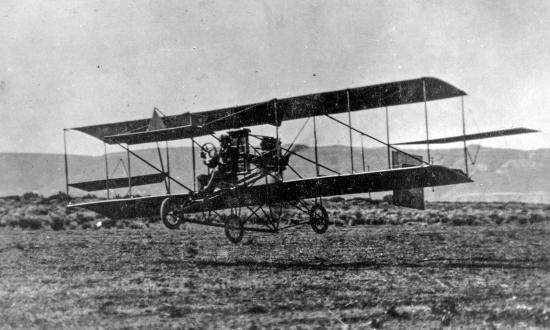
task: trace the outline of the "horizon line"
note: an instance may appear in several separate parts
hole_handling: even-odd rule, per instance
[[[473,147],[480,146],[485,149],[500,150],[522,151],[524,152],[531,151],[550,150],[550,147],[546,147],[529,149],[510,148],[498,147],[484,147],[479,144],[472,144],[467,147]],[[21,152],[17,151],[0,151],[0,155],[8,155],[12,154],[17,155],[64,155],[64,153],[40,152],[25,151]],[[349,149],[349,145],[339,144],[335,144],[331,145],[318,145],[318,148],[327,148],[336,147]],[[67,153],[67,156],[89,156],[94,157],[103,155],[103,153],[96,154],[94,153],[87,154],[81,153]],[[464,150],[461,146],[454,148],[430,148],[431,151],[452,150]],[[425,151],[427,148],[398,148],[401,150]],[[386,149],[386,146],[381,146],[377,147],[364,147],[365,150],[380,149]],[[294,144],[294,146],[301,146],[309,148],[313,148],[314,146],[306,144]],[[189,146],[175,146],[168,149],[188,148],[192,148]],[[108,154],[125,153],[124,149],[119,151],[107,152]],[[154,150],[157,148],[151,147],[153,148],[135,149],[140,151],[147,150]],[[352,149],[361,149],[361,146],[353,146]]]

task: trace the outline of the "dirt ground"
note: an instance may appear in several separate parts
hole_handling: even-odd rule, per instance
[[[67,230],[63,231],[41,230],[33,231],[7,227],[0,229],[0,328],[231,328],[424,328],[550,328],[550,223],[546,222],[522,225],[454,226],[417,224],[343,227],[331,226],[325,235],[316,235],[307,227],[277,235],[246,233],[242,245],[234,245],[227,241],[221,229],[187,225],[172,232],[157,224],[138,230],[133,229]]]

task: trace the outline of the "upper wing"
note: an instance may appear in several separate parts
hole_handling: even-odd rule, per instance
[[[488,138],[498,137],[512,135],[530,133],[538,132],[540,131],[526,128],[514,128],[512,129],[506,129],[479,133],[463,135],[456,136],[443,138],[424,140],[414,141],[410,142],[396,143],[396,145],[403,145],[424,144],[428,143],[433,144],[440,144],[472,140],[476,140]]]
[[[442,99],[466,95],[463,91],[437,78],[424,77],[416,79],[386,83],[368,86],[293,97],[215,110],[169,116],[163,117],[163,123],[167,127],[156,134],[157,130],[148,130],[152,119],[145,119],[107,124],[73,128],[109,143],[118,143],[122,142],[130,144],[195,137],[209,134],[213,131],[232,129],[266,124],[279,125],[284,120],[291,120],[327,114],[341,113],[348,111],[348,94],[349,96],[349,109],[353,111]]]

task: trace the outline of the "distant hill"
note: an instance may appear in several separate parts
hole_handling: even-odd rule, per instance
[[[514,201],[550,203],[550,149],[541,149],[531,151],[481,148],[475,166],[471,166],[471,173],[475,182],[471,184],[465,184],[426,190],[427,199],[432,200],[461,201]],[[64,166],[63,155],[51,154],[0,153],[0,196],[19,194],[30,191],[45,195],[50,195],[65,189]],[[89,156],[69,155],[70,181],[73,182],[90,179],[100,179],[105,177],[105,164],[103,156]],[[170,148],[170,162],[172,174],[188,186],[192,186],[192,172],[190,147]],[[319,157],[322,164],[341,172],[350,172],[349,148],[345,146],[327,146],[319,148]],[[434,150],[432,154],[435,163],[455,168],[463,168],[462,150],[458,149]],[[386,152],[384,148],[365,149],[366,164],[371,169],[381,169],[387,167]],[[291,165],[303,176],[311,176],[316,172],[313,165],[296,157],[291,157]],[[133,192],[144,195],[161,193],[165,190],[162,184],[158,185],[135,187]],[[142,174],[155,172],[137,159],[132,158],[131,168],[133,174]],[[141,156],[160,167],[156,148],[139,151]],[[126,160],[126,153],[111,153],[108,158],[111,173],[121,159]],[[362,170],[362,156],[360,148],[354,148],[354,163],[356,170]],[[313,147],[299,146],[301,154],[313,159]],[[119,164],[114,176],[119,177],[125,176],[123,166]],[[287,171],[284,178],[298,178],[291,171]],[[407,151],[425,156],[425,150],[409,150]],[[204,171],[198,157],[197,173]],[[80,194],[84,193],[72,188],[71,194]],[[321,174],[331,174],[322,169]],[[120,190],[119,194],[124,195],[126,191]],[[174,189],[178,189],[177,185],[173,185]]]

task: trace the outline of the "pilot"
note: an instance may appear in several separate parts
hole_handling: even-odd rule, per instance
[[[220,138],[220,153],[215,152],[210,159],[206,159],[206,154],[203,150],[200,157],[204,159],[203,163],[210,169],[212,169],[210,176],[206,175],[200,175],[196,178],[199,184],[199,191],[208,192],[212,192],[217,187],[224,183],[231,183],[231,178],[233,178],[233,174],[234,162],[231,151],[231,138],[227,135],[222,135]]]

